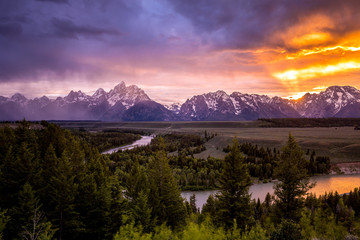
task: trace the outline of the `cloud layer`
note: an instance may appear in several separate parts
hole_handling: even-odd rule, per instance
[[[65,94],[71,89],[83,89],[90,91],[99,87],[110,88],[120,81],[141,86],[154,99],[164,102],[183,101],[178,95],[190,97],[195,94],[222,89],[229,92],[236,91],[284,96],[295,95],[300,92],[319,91],[319,86],[342,85],[352,85],[357,87],[360,67],[360,16],[357,12],[360,7],[360,2],[355,0],[330,0],[326,1],[318,0],[291,1],[281,0],[241,0],[200,0],[196,1],[188,0],[106,0],[102,1],[88,0],[14,0],[0,2],[0,95],[11,95],[18,91],[23,91],[28,96],[58,93]],[[50,89],[55,86],[60,89]]]

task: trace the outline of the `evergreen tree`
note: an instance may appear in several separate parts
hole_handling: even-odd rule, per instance
[[[120,185],[121,181],[122,173],[120,169],[117,169],[114,174],[110,177],[109,181],[110,197],[111,195],[110,202],[110,208],[111,210],[109,214],[109,218],[110,222],[109,222],[107,238],[112,238],[114,235],[119,229],[123,222],[122,223],[122,218],[124,215],[128,215],[130,214],[128,208],[128,202],[124,196],[124,188]]]
[[[307,192],[312,186],[309,181],[309,177],[307,173],[306,162],[303,152],[291,134],[289,134],[288,143],[283,147],[277,167],[275,170],[275,175],[279,182],[274,185],[275,202],[276,204],[275,213],[279,220],[282,218],[287,219],[291,219],[295,221],[299,220],[301,216],[301,210],[304,204],[304,197]]]
[[[156,219],[159,223],[166,222],[170,227],[175,227],[183,224],[185,219],[186,213],[182,198],[174,177],[173,177],[171,169],[168,163],[168,159],[164,148],[163,140],[160,138],[160,150],[151,159],[149,163],[148,170],[148,177],[150,185],[150,203],[152,207],[152,213],[153,219]]]
[[[196,197],[194,192],[192,196],[190,196],[190,206],[192,213],[196,214],[198,212],[196,204]]]
[[[301,234],[300,226],[292,221],[291,220],[287,220],[285,219],[276,230],[272,234],[270,240],[300,240],[304,239],[302,235]]]
[[[235,219],[240,229],[245,229],[245,226],[249,224],[250,212],[250,196],[248,192],[251,181],[247,166],[244,162],[244,158],[240,152],[239,145],[237,139],[235,138],[229,152],[224,159],[223,170],[219,178],[220,188],[220,193],[216,196],[219,200],[218,207],[218,222],[224,224],[226,228],[232,227]]]
[[[52,198],[52,204],[54,211],[51,218],[55,220],[54,224],[55,223],[58,227],[58,239],[65,239],[76,238],[76,233],[81,230],[82,225],[79,221],[79,214],[75,208],[75,199],[77,195],[78,189],[78,184],[74,182],[75,176],[73,173],[71,163],[70,163],[68,154],[65,150],[59,162],[57,168],[55,169],[53,177],[50,178],[51,190],[49,193]]]
[[[7,238],[11,238],[20,235],[24,227],[25,228],[29,228],[31,219],[33,215],[34,209],[38,206],[39,202],[35,195],[35,193],[29,183],[25,183],[22,188],[22,189],[18,194],[18,198],[15,205],[10,210],[10,223],[8,229],[7,228],[8,233]]]
[[[79,212],[81,221],[84,225],[84,233],[80,235],[82,238],[91,239],[104,239],[110,220],[109,215],[111,200],[111,193],[109,187],[108,180],[106,176],[106,169],[101,163],[101,158],[94,156],[89,158],[86,168],[86,174],[83,178],[83,181],[79,183],[78,188],[79,195],[76,199],[76,210]]]
[[[131,214],[137,224],[138,225],[143,227],[144,228],[144,232],[150,232],[152,229],[153,225],[151,222],[151,215],[152,209],[148,202],[148,194],[141,190],[138,194],[137,198],[132,202],[131,207]]]
[[[215,219],[215,218],[217,211],[218,200],[219,199],[215,198],[211,193],[208,198],[206,203],[203,206],[201,213],[205,215],[209,215],[211,218]]]
[[[40,184],[38,192],[41,199],[44,204],[43,205],[45,212],[50,211],[51,207],[49,204],[51,203],[51,197],[49,194],[51,191],[50,185],[51,183],[51,179],[54,174],[54,172],[57,167],[59,163],[58,164],[59,161],[56,155],[54,147],[50,144],[46,151],[46,152],[41,164],[41,184]]]
[[[151,213],[152,209],[149,205],[149,199],[148,201],[149,191],[149,187],[147,183],[147,178],[144,170],[140,166],[136,159],[135,162],[129,175],[126,182],[126,190],[125,194],[129,201],[130,212],[133,217],[135,221],[135,225],[141,225],[147,233],[151,228],[150,221],[151,223]]]

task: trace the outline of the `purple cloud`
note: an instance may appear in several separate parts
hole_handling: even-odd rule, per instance
[[[80,36],[91,37],[95,37],[105,35],[120,35],[120,32],[116,30],[103,28],[87,25],[78,25],[74,24],[74,22],[70,20],[66,20],[55,18],[54,17],[51,21],[55,31],[55,35],[59,37],[70,38],[74,38],[78,39]]]

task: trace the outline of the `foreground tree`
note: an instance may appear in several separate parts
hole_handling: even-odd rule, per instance
[[[290,133],[287,143],[283,148],[280,157],[277,168],[275,170],[275,177],[280,181],[274,185],[275,193],[275,215],[279,221],[281,218],[293,220],[297,222],[301,216],[301,210],[304,204],[304,197],[309,189],[313,186],[309,181],[309,177],[306,167],[307,163],[302,150],[293,137]]]
[[[247,166],[244,162],[244,159],[240,151],[237,139],[235,138],[229,152],[226,156],[224,160],[223,170],[219,178],[220,188],[220,192],[217,196],[218,200],[218,222],[223,223],[227,229],[233,226],[235,219],[239,228],[244,229],[249,222],[250,214],[250,196],[248,192],[251,181]]]
[[[185,219],[186,213],[184,204],[181,196],[180,191],[172,174],[172,171],[168,163],[168,159],[165,151],[163,150],[164,148],[163,140],[160,138],[160,149],[156,154],[149,162],[148,174],[148,178],[150,185],[150,190],[149,201],[152,208],[152,215],[154,219],[161,223],[165,222],[173,228],[185,224]]]

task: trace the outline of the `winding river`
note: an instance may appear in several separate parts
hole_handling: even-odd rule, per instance
[[[352,175],[326,175],[316,176],[311,178],[311,182],[316,182],[315,187],[308,191],[314,193],[318,196],[327,193],[336,191],[340,194],[348,193],[355,188],[360,186],[360,174],[356,174]],[[274,183],[261,183],[257,184],[253,184],[248,191],[252,194],[252,198],[255,199],[259,198],[261,202],[264,200],[266,195],[269,191],[272,195],[274,191],[273,188]],[[182,197],[189,201],[191,195],[195,192],[196,199],[196,203],[197,207],[201,209],[203,205],[206,201],[210,194],[216,194],[218,190],[211,190],[207,191],[185,191],[181,193]]]
[[[141,136],[141,139],[138,140],[131,144],[124,146],[118,147],[102,152],[102,154],[111,154],[120,150],[127,150],[132,149],[136,147],[143,146],[150,144],[151,140],[155,137],[152,135],[150,136]]]
[[[315,187],[308,192],[315,193],[317,196],[325,194],[325,192],[334,192],[336,191],[340,194],[348,193],[355,188],[360,186],[360,174],[355,174],[351,175],[324,175],[312,177],[310,181],[316,183]],[[269,193],[273,194],[274,190],[273,189],[274,183],[270,182],[271,183],[260,183],[254,184],[250,187],[249,191],[253,199],[260,199],[260,201],[264,201],[266,194]],[[210,194],[215,194],[219,191],[215,190],[210,190],[206,191],[185,191],[181,193],[182,197],[189,201],[191,195],[195,193],[196,199],[196,203],[197,207],[201,209],[203,205],[206,201]],[[110,154],[122,150],[132,149],[139,146],[143,146],[149,144],[154,137],[153,135],[149,136],[143,136],[138,140],[131,144],[124,146],[115,148],[102,152],[102,154]]]

